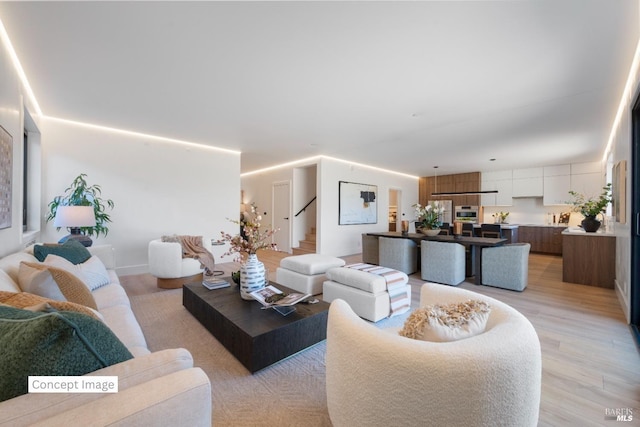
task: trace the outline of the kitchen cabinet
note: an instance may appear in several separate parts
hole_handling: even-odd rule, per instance
[[[433,196],[433,192],[445,193],[449,192],[453,193],[460,192],[477,192],[481,188],[479,172],[468,173],[438,176],[436,177],[420,177],[418,188],[419,203],[425,205],[428,200],[452,200],[453,206],[465,205],[476,206],[481,205],[480,195],[476,194]]]
[[[524,169],[513,169],[513,186],[512,197],[543,197],[543,168],[528,168]]]
[[[571,188],[571,175],[559,175],[555,176],[544,176],[544,184],[543,205],[547,206],[552,205],[565,205],[569,204],[570,197],[569,192]]]
[[[599,173],[587,173],[583,174],[571,174],[571,185],[570,183],[571,190],[575,191],[589,197],[597,196],[603,192],[604,182],[604,177]]]
[[[563,251],[562,238],[562,232],[567,228],[560,226],[520,226],[518,230],[518,238],[519,242],[527,243],[531,243],[531,252],[555,255],[562,255]]]
[[[513,185],[512,170],[507,170],[505,171],[495,171],[482,173],[481,180],[481,187],[482,191],[493,191],[497,189],[498,193],[483,194],[481,197],[482,206],[510,206],[513,204],[512,199]]]
[[[563,232],[563,282],[582,284],[592,286],[614,289],[615,277],[616,236],[612,234],[598,233],[587,233],[583,232]]]

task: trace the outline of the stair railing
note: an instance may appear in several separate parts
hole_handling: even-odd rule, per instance
[[[299,216],[302,212],[306,210],[306,209],[310,204],[316,200],[317,196],[315,196],[299,211],[293,216],[295,217]]]

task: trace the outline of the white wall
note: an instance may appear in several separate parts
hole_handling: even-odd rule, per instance
[[[36,111],[29,103],[27,97],[4,45],[0,41],[0,125],[12,136],[13,142],[12,200],[12,223],[10,228],[0,230],[0,257],[23,248],[31,237],[23,236],[22,227],[22,174],[24,111],[25,107],[30,111]],[[38,118],[34,117],[35,125],[39,122]]]
[[[616,281],[615,288],[628,322],[630,320],[631,266],[631,221],[632,217],[631,204],[631,194],[635,191],[631,177],[631,157],[632,127],[631,112],[634,100],[640,95],[640,73],[635,74],[631,87],[633,88],[626,98],[624,112],[618,125],[615,129],[614,140],[611,153],[611,165],[623,160],[627,160],[626,189],[626,223],[615,223],[616,245]]]
[[[320,158],[310,164],[301,164],[294,167],[278,169],[242,177],[242,185],[246,202],[255,202],[260,208],[261,213],[267,212],[267,219],[271,213],[263,207],[271,206],[271,187],[274,182],[292,180],[294,200],[292,204],[292,215],[302,208],[313,194],[317,194],[318,200],[310,206],[316,206],[317,252],[337,256],[342,256],[361,253],[361,236],[363,232],[378,231],[388,231],[389,187],[402,191],[402,204],[399,208],[399,215],[405,214],[404,219],[413,219],[413,210],[410,206],[418,201],[418,180],[361,166],[325,158]],[[350,181],[378,186],[377,203],[378,224],[353,225],[338,225],[339,181]],[[302,231],[296,224],[297,220],[305,227],[311,227],[310,219],[300,218],[293,219],[294,239],[292,246],[297,248],[300,235],[310,230]],[[314,171],[318,174],[315,178],[308,175]],[[316,186],[315,190],[309,187],[314,181]]]
[[[237,234],[237,226],[225,218],[238,219],[240,199],[240,155],[216,150],[202,146],[162,142],[150,138],[45,119],[41,125],[42,137],[44,186],[43,191],[43,211],[53,197],[63,193],[77,175],[86,173],[89,184],[100,184],[103,198],[113,200],[115,204],[107,237],[94,238],[94,244],[113,244],[116,249],[117,266],[120,275],[147,272],[147,250],[149,241],[168,234],[202,235],[206,238],[219,238],[221,231]],[[43,222],[41,236],[43,242],[55,242],[68,233],[64,230],[56,231],[52,224]],[[214,246],[214,254],[217,262],[228,262],[231,258],[221,259],[221,255],[229,246]]]
[[[325,158],[319,162],[318,185],[319,202],[318,209],[319,213],[318,222],[318,252],[338,256],[362,253],[362,233],[376,231],[388,231],[389,188],[400,189],[402,202],[398,208],[398,219],[414,220],[414,212],[411,205],[418,202],[418,179],[411,178],[374,169]],[[349,225],[338,225],[339,205],[339,181],[346,181],[378,186],[377,199],[377,224]]]

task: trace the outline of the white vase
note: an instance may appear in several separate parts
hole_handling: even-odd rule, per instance
[[[249,294],[257,290],[264,288],[266,284],[265,267],[263,263],[259,261],[256,254],[250,254],[247,259],[240,267],[240,294],[243,299],[248,300],[254,299]]]

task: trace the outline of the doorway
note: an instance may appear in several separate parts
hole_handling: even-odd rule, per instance
[[[291,253],[290,232],[291,199],[290,190],[290,185],[289,181],[283,181],[273,183],[273,228],[279,230],[273,236],[273,242],[277,245],[278,251]]]
[[[389,202],[388,225],[388,231],[401,231],[401,190],[389,188]]]
[[[632,118],[631,163],[630,167],[631,173],[631,259],[630,274],[631,278],[630,293],[630,324],[636,339],[636,343],[640,346],[640,195],[638,189],[640,189],[640,97],[638,97],[633,105]]]

